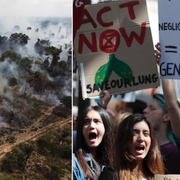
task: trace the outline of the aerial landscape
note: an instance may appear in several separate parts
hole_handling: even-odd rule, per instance
[[[72,51],[72,46],[71,17],[54,17],[50,16],[38,17],[16,17],[8,16],[6,17],[0,17],[0,108],[0,179],[4,180],[11,179],[51,179],[55,180],[62,179],[71,179],[71,69],[72,63],[71,59]]]

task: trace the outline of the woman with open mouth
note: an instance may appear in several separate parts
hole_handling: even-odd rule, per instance
[[[73,179],[76,180],[85,179],[90,180],[97,180],[104,167],[112,167],[113,165],[113,140],[112,127],[110,119],[108,113],[104,109],[99,106],[93,106],[85,109],[82,114],[78,117],[78,124],[76,140],[73,156]]]
[[[124,119],[118,127],[117,134],[114,147],[115,151],[114,165],[115,169],[109,168],[104,170],[98,179],[101,180],[150,180],[154,179],[154,174],[164,174],[164,166],[160,151],[157,143],[155,137],[154,133],[150,124],[145,116],[138,114],[133,114]]]

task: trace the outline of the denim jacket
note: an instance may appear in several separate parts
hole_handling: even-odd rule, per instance
[[[76,157],[74,153],[73,154],[73,176],[78,180],[85,180],[84,174],[80,166]],[[93,172],[95,172],[95,168],[94,170],[93,164],[91,158],[87,153],[85,157],[84,155],[84,157],[86,161],[90,166]],[[99,165],[101,166],[101,171],[102,171],[104,167],[103,165]],[[86,180],[90,180],[89,178]]]

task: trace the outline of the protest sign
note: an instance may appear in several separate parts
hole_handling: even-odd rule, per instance
[[[172,175],[155,175],[155,180],[180,180],[180,175],[176,174],[177,175],[170,174]]]
[[[73,40],[74,42],[74,38],[79,25],[80,21],[82,17],[83,12],[85,4],[86,4],[86,0],[73,0]]]
[[[180,1],[178,0],[158,0],[159,23],[159,37],[161,49],[161,53],[160,70],[160,77],[163,79],[180,79],[180,59],[179,61],[180,53],[180,49],[179,51],[180,45],[179,37],[180,35],[180,11],[179,13]]]
[[[105,89],[109,91],[110,94],[121,94],[137,90],[155,87],[159,86],[159,81],[151,34],[149,20],[147,12],[146,1],[142,0],[133,1],[131,0],[121,0],[117,1],[106,2],[85,6],[85,7],[82,19],[74,41],[75,56],[79,66],[78,65],[81,81],[81,85],[84,98],[95,97],[99,95],[101,89]]]

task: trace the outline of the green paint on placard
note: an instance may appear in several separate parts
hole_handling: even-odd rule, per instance
[[[99,84],[101,86],[103,82],[108,81],[110,76],[111,76],[113,70],[120,78],[124,79],[128,78],[130,81],[130,82],[132,81],[133,73],[131,69],[126,63],[122,61],[117,59],[114,54],[110,54],[108,63],[105,64],[100,67],[97,72],[95,76],[95,83],[99,88]]]

